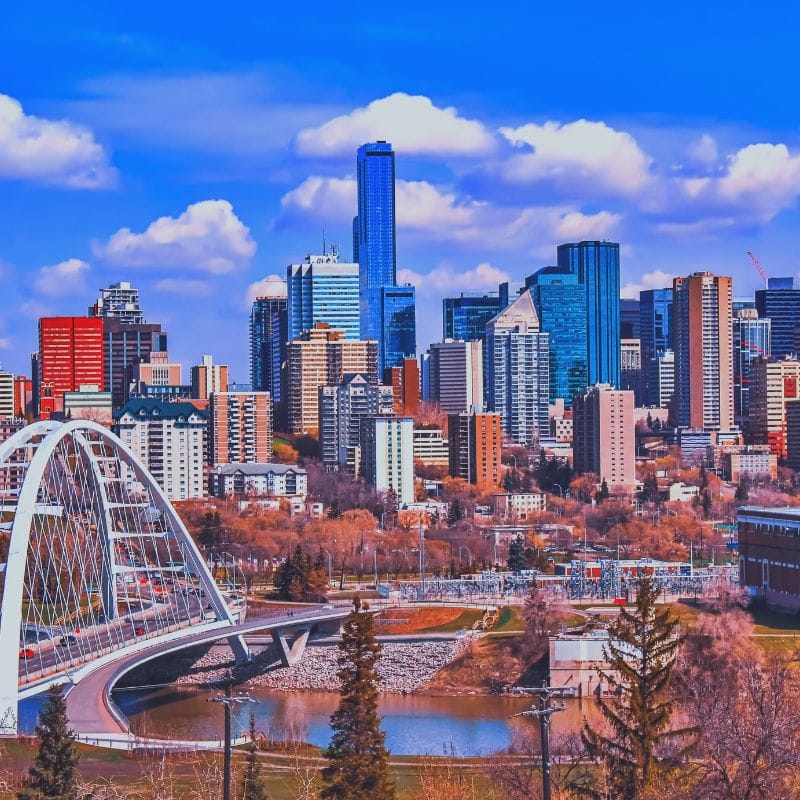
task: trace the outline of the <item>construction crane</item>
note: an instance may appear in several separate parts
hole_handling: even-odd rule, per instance
[[[749,249],[747,253],[754,265],[764,283],[766,289],[768,286],[768,279],[766,274],[764,270],[757,259]]]

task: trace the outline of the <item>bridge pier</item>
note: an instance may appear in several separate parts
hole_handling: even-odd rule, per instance
[[[300,628],[286,629],[273,629],[271,633],[273,641],[278,647],[279,651],[280,661],[284,667],[290,667],[299,661],[303,656],[312,627],[311,624]],[[294,637],[290,641],[288,636],[294,633]]]
[[[227,641],[234,655],[236,664],[243,664],[252,660],[252,654],[247,644],[246,643],[243,635],[236,636],[228,637]]]

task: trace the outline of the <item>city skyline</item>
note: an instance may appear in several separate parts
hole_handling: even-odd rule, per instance
[[[503,64],[492,65],[470,47],[484,35],[478,15],[463,10],[451,37],[432,35],[450,17],[448,8],[426,11],[426,36],[414,34],[420,8],[411,6],[388,28],[367,11],[360,25],[371,33],[364,51],[351,46],[362,37],[323,6],[303,17],[284,9],[266,18],[239,8],[218,24],[202,12],[172,48],[182,17],[175,9],[159,14],[50,6],[45,18],[16,8],[3,36],[0,156],[0,259],[7,289],[0,300],[0,364],[23,375],[36,342],[36,318],[50,313],[83,314],[100,287],[124,280],[140,288],[148,317],[170,331],[172,357],[189,365],[201,354],[190,331],[200,313],[214,359],[231,365],[232,378],[248,381],[248,317],[254,284],[321,249],[323,236],[350,259],[355,196],[355,150],[364,142],[387,139],[397,154],[397,280],[417,286],[418,352],[440,337],[442,296],[491,290],[505,277],[517,282],[552,262],[554,247],[562,242],[605,238],[620,242],[623,297],[636,288],[669,288],[673,277],[704,269],[733,277],[736,297],[762,287],[745,251],[752,248],[771,276],[794,275],[793,242],[800,168],[794,116],[767,75],[788,68],[791,49],[778,46],[788,33],[769,18],[745,39],[728,4],[725,14],[670,15],[657,42],[640,12],[606,16],[586,4],[578,22],[564,11],[521,12],[514,26],[497,19],[488,53],[502,42]],[[514,48],[528,20],[542,30],[568,27],[576,43],[568,60],[556,57],[557,44],[544,35],[535,47]],[[318,63],[296,63],[293,43],[269,35],[292,25],[319,55]],[[581,42],[617,35],[625,46],[599,60]],[[360,70],[361,56],[381,54],[379,70]],[[686,63],[676,64],[670,41],[679,36]],[[745,67],[729,54],[756,51]],[[33,134],[47,144],[48,156],[29,143]],[[622,68],[647,50],[639,70]],[[459,69],[432,70],[452,58]],[[58,78],[42,64],[60,63]],[[415,59],[401,57],[413,43]]]

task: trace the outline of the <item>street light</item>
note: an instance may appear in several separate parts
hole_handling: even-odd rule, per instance
[[[323,549],[323,552],[327,554],[328,558],[328,572],[329,578],[328,582],[331,587],[333,586],[333,576],[332,572],[333,568],[332,563],[332,557],[331,553],[327,549]]]
[[[472,567],[473,559],[472,553],[470,548],[466,545],[459,545],[459,562],[461,562],[461,551],[466,550],[469,555],[469,566]]]

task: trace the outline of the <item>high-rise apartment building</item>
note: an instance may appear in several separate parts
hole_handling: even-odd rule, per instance
[[[626,390],[617,390],[607,384],[601,384],[589,388],[584,394],[576,396],[573,403],[573,445],[574,467],[577,473],[595,473],[600,482],[605,481],[609,489],[627,492],[632,491],[636,486],[634,399],[633,392]]]
[[[317,323],[313,328],[288,344],[287,359],[288,425],[290,433],[298,435],[304,434],[319,435],[319,390],[321,386],[339,385],[346,373],[362,373],[369,383],[378,384],[378,345],[376,341],[346,340],[342,330],[333,329],[325,323]]]
[[[542,269],[525,280],[530,290],[539,320],[541,330],[549,335],[549,365],[550,401],[554,402],[559,398],[563,399],[568,409],[571,405],[573,395],[587,388],[587,316],[586,293],[584,286],[579,283],[577,275],[564,273],[557,267],[550,266]]]
[[[587,384],[608,383],[618,387],[620,382],[620,272],[619,247],[617,243],[602,241],[583,241],[578,243],[561,244],[557,249],[557,265],[561,272],[577,275],[578,281],[585,289],[587,321]]]
[[[733,380],[734,402],[734,418],[737,425],[745,432],[749,432],[750,398],[752,382],[751,368],[755,358],[769,359],[771,352],[771,319],[758,319],[758,312],[754,309],[747,308],[736,311],[733,320],[733,357],[734,365]]]
[[[748,431],[750,440],[755,443],[768,444],[772,453],[783,459],[787,455],[786,437],[786,408],[789,401],[800,399],[800,360],[788,356],[778,360],[754,359],[751,365],[751,386],[749,424]]]
[[[157,400],[142,399],[130,401],[115,414],[114,431],[147,468],[170,500],[176,501],[202,498],[205,492],[204,476],[207,428],[207,414],[188,402],[161,402]],[[136,476],[128,471],[127,479],[132,482],[136,480]]]
[[[672,315],[673,293],[672,288],[644,290],[640,294],[639,312],[640,318],[639,326],[641,349],[641,356],[644,372],[642,386],[642,404],[648,406],[659,405],[660,401],[658,388],[650,384],[650,371],[647,367],[657,355],[673,348],[672,339]]]
[[[445,340],[439,343],[432,343],[429,349],[430,359],[429,365],[430,375],[430,400],[439,404],[443,412],[450,414],[474,409],[479,411],[483,409],[484,392],[483,381],[484,368],[483,361],[483,344],[480,340],[470,341]]]
[[[549,335],[540,331],[538,318],[529,289],[525,290],[504,310],[490,321],[486,330],[485,350],[489,410],[500,413],[502,429],[516,442],[526,445],[533,444],[539,435],[549,430]]]
[[[8,419],[15,417],[15,381],[14,374],[0,369],[0,418]]]
[[[734,426],[733,373],[732,278],[699,272],[687,277],[673,279],[673,319],[675,354],[675,387],[677,424],[684,427],[728,431]]]
[[[394,414],[394,394],[391,386],[371,384],[363,374],[345,374],[340,385],[319,387],[319,435],[322,460],[328,469],[335,469],[343,466],[354,475],[359,475],[361,464],[361,420],[368,416],[390,416]]]
[[[354,258],[358,258],[360,282],[360,336],[362,340],[373,339],[379,343],[379,368],[381,373],[385,368],[398,365],[402,359],[416,353],[415,296],[413,286],[398,287],[396,281],[395,161],[393,148],[387,141],[363,144],[357,152],[357,182],[358,212],[354,224]]]
[[[140,292],[128,282],[119,282],[100,290],[97,301],[88,309],[88,317],[115,318],[124,324],[139,324],[144,323],[144,315],[140,305]]]
[[[272,412],[270,395],[266,392],[211,392],[209,404],[209,443],[208,452],[210,465],[214,466],[235,463],[269,463],[272,459]]]
[[[285,427],[285,392],[282,382],[282,368],[286,360],[286,349],[289,339],[287,286],[285,281],[276,274],[266,280],[266,286],[252,304],[249,323],[250,357],[250,379],[253,390],[269,392],[272,400],[275,425],[282,431]]]
[[[22,375],[16,375],[14,382],[14,416],[18,418],[24,418],[34,414],[33,399],[33,384],[32,380]]]
[[[488,294],[481,296],[467,296],[462,293],[459,297],[446,298],[442,300],[443,308],[443,339],[470,341],[482,340],[485,335],[486,324],[508,304],[507,300],[501,305],[501,297],[497,294]]]
[[[420,395],[420,375],[419,364],[416,358],[404,358],[401,365],[388,368],[384,372],[384,384],[392,387],[394,398],[394,411],[399,416],[407,416],[416,417],[419,411]]]
[[[214,363],[211,355],[202,355],[200,363],[191,367],[191,389],[193,399],[208,400],[212,393],[229,391],[229,370],[228,365]]]
[[[495,489],[501,482],[501,454],[502,436],[500,415],[496,413],[463,412],[448,415],[449,474],[454,477],[459,477],[481,490]]]
[[[620,369],[621,373],[620,388],[633,391],[636,405],[639,404],[641,394],[642,378],[642,367],[641,344],[640,340],[636,338],[621,338],[621,354]]]
[[[359,300],[359,264],[339,262],[336,251],[322,255],[307,255],[303,263],[288,265],[286,273],[287,278],[289,340],[297,338],[302,332],[310,329],[318,322],[329,323],[333,328],[344,330],[346,339],[360,339]]]
[[[781,359],[788,355],[797,354],[795,333],[800,325],[800,289],[795,288],[793,277],[776,277],[768,279],[767,288],[755,291],[755,306],[760,318],[769,318],[771,322],[771,353],[773,357]]]
[[[658,353],[655,357],[651,358],[646,370],[649,395],[649,405],[664,409],[669,407],[675,392],[675,358],[673,350],[666,350]]]
[[[442,429],[437,427],[429,427],[419,428],[415,427],[413,434],[414,450],[414,462],[427,466],[445,468],[449,468],[449,443]]]
[[[47,317],[39,319],[38,388],[38,414],[48,419],[51,413],[64,413],[63,396],[65,391],[75,391],[83,384],[96,385],[102,391],[104,386],[103,320],[98,318],[76,317]]]
[[[380,492],[392,492],[398,504],[406,504],[414,502],[414,462],[413,439],[413,420],[407,417],[369,416],[361,419],[361,444],[362,474],[365,480]]]

